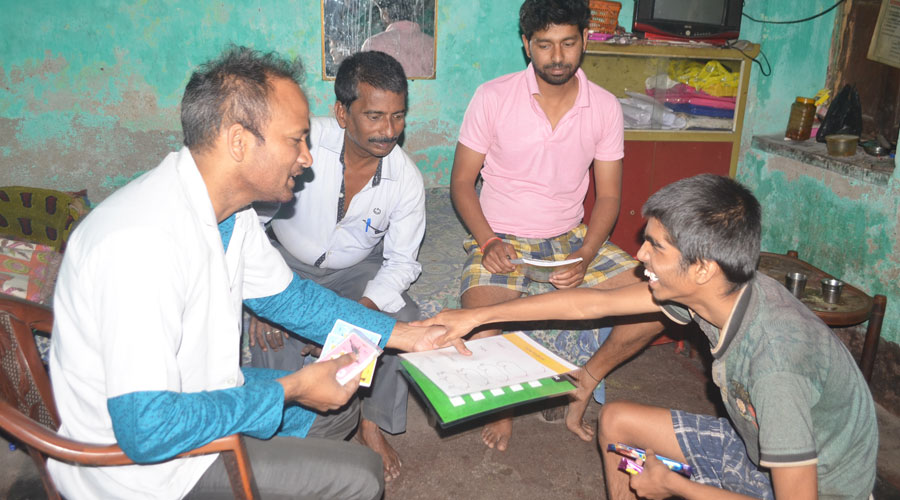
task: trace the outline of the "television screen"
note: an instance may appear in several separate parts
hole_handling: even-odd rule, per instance
[[[721,0],[667,0],[655,2],[653,9],[653,17],[659,19],[716,25],[722,23],[725,11],[725,3]]]
[[[649,38],[673,38],[683,40],[722,40],[738,38],[740,30],[743,0],[634,0],[633,32]]]

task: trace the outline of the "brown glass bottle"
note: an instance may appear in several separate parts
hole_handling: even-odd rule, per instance
[[[812,125],[815,115],[815,107],[813,99],[804,97],[797,97],[795,101],[791,106],[789,119],[785,134],[785,138],[797,141],[804,141],[810,138]]]

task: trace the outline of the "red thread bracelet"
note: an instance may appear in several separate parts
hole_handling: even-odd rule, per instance
[[[496,241],[502,241],[502,240],[499,236],[495,236],[493,237],[488,239],[481,247],[481,249],[483,253],[486,251],[487,247],[491,244]]]

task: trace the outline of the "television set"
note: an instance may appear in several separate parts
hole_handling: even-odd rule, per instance
[[[739,38],[743,0],[634,0],[633,33],[643,34],[647,38],[660,38],[664,39],[720,41]]]

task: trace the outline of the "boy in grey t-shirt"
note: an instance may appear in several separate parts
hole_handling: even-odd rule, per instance
[[[717,418],[621,401],[608,404],[601,410],[598,436],[602,450],[617,442],[647,449],[648,459],[641,474],[632,477],[617,470],[618,455],[603,453],[609,498],[729,498],[867,498],[874,485],[878,435],[872,395],[848,351],[827,326],[776,282],[756,271],[760,249],[761,219],[759,203],[747,189],[729,178],[705,174],[675,182],[651,196],[642,211],[648,220],[644,243],[637,255],[650,281],[612,290],[563,290],[484,308],[443,312],[425,323],[446,325],[449,338],[462,336],[479,325],[510,320],[576,319],[645,313],[661,309],[678,322],[697,321],[709,340],[714,358],[713,375],[730,418]],[[691,465],[695,471],[690,480],[672,471],[652,456],[656,453]],[[593,376],[582,369],[575,373],[576,378]]]

